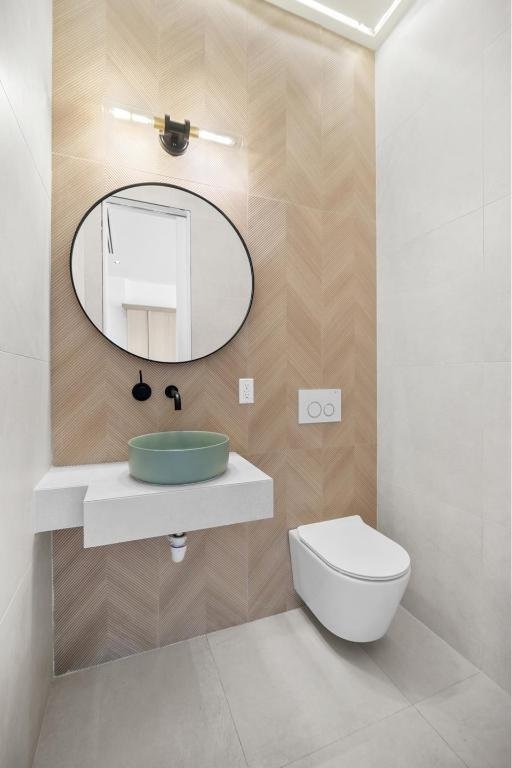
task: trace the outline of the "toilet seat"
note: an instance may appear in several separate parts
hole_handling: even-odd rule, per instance
[[[364,522],[359,515],[346,517],[297,527],[297,532],[301,541],[331,568],[354,579],[369,581],[388,581],[400,578],[410,570],[410,558],[405,549]]]

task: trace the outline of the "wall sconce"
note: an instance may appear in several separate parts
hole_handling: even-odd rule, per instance
[[[230,134],[207,130],[191,125],[188,119],[181,123],[174,121],[167,114],[163,117],[154,117],[115,106],[108,109],[109,113],[115,118],[124,121],[151,126],[159,131],[159,137],[161,145],[166,152],[174,156],[180,156],[188,149],[190,138],[195,138],[213,142],[228,147],[240,146],[241,138]]]

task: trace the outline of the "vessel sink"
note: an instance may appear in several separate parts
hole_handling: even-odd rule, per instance
[[[225,434],[203,431],[168,431],[137,436],[129,440],[129,470],[132,477],[149,483],[171,485],[193,483],[213,478],[226,472],[229,454],[229,439]]]

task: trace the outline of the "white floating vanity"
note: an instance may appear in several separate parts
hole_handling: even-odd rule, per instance
[[[273,517],[273,481],[270,477],[236,453],[230,453],[226,472],[212,480],[182,485],[156,485],[138,481],[130,476],[127,462],[58,467],[51,468],[34,489],[33,506],[36,532],[40,532],[84,526],[84,547],[91,547],[160,536],[176,532],[197,530]]]

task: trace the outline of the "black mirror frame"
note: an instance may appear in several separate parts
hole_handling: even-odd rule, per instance
[[[252,260],[246,243],[239,230],[231,220],[219,207],[203,196],[178,185],[161,182],[142,182],[123,186],[111,191],[97,200],[86,212],[80,220],[73,236],[70,249],[69,266],[70,278],[74,294],[81,309],[87,319],[98,333],[108,342],[125,353],[139,360],[165,365],[181,365],[205,359],[218,352],[230,343],[240,331],[246,322],[254,300],[255,278]],[[87,313],[79,298],[73,277],[72,262],[74,245],[80,229],[88,215],[102,202],[124,190],[148,186],[159,186],[183,191],[200,199],[209,204],[221,214],[236,232],[246,253],[251,273],[251,295],[246,313],[239,327],[224,344],[206,355],[181,361],[163,361],[142,357],[125,349],[110,339],[96,326]]]

